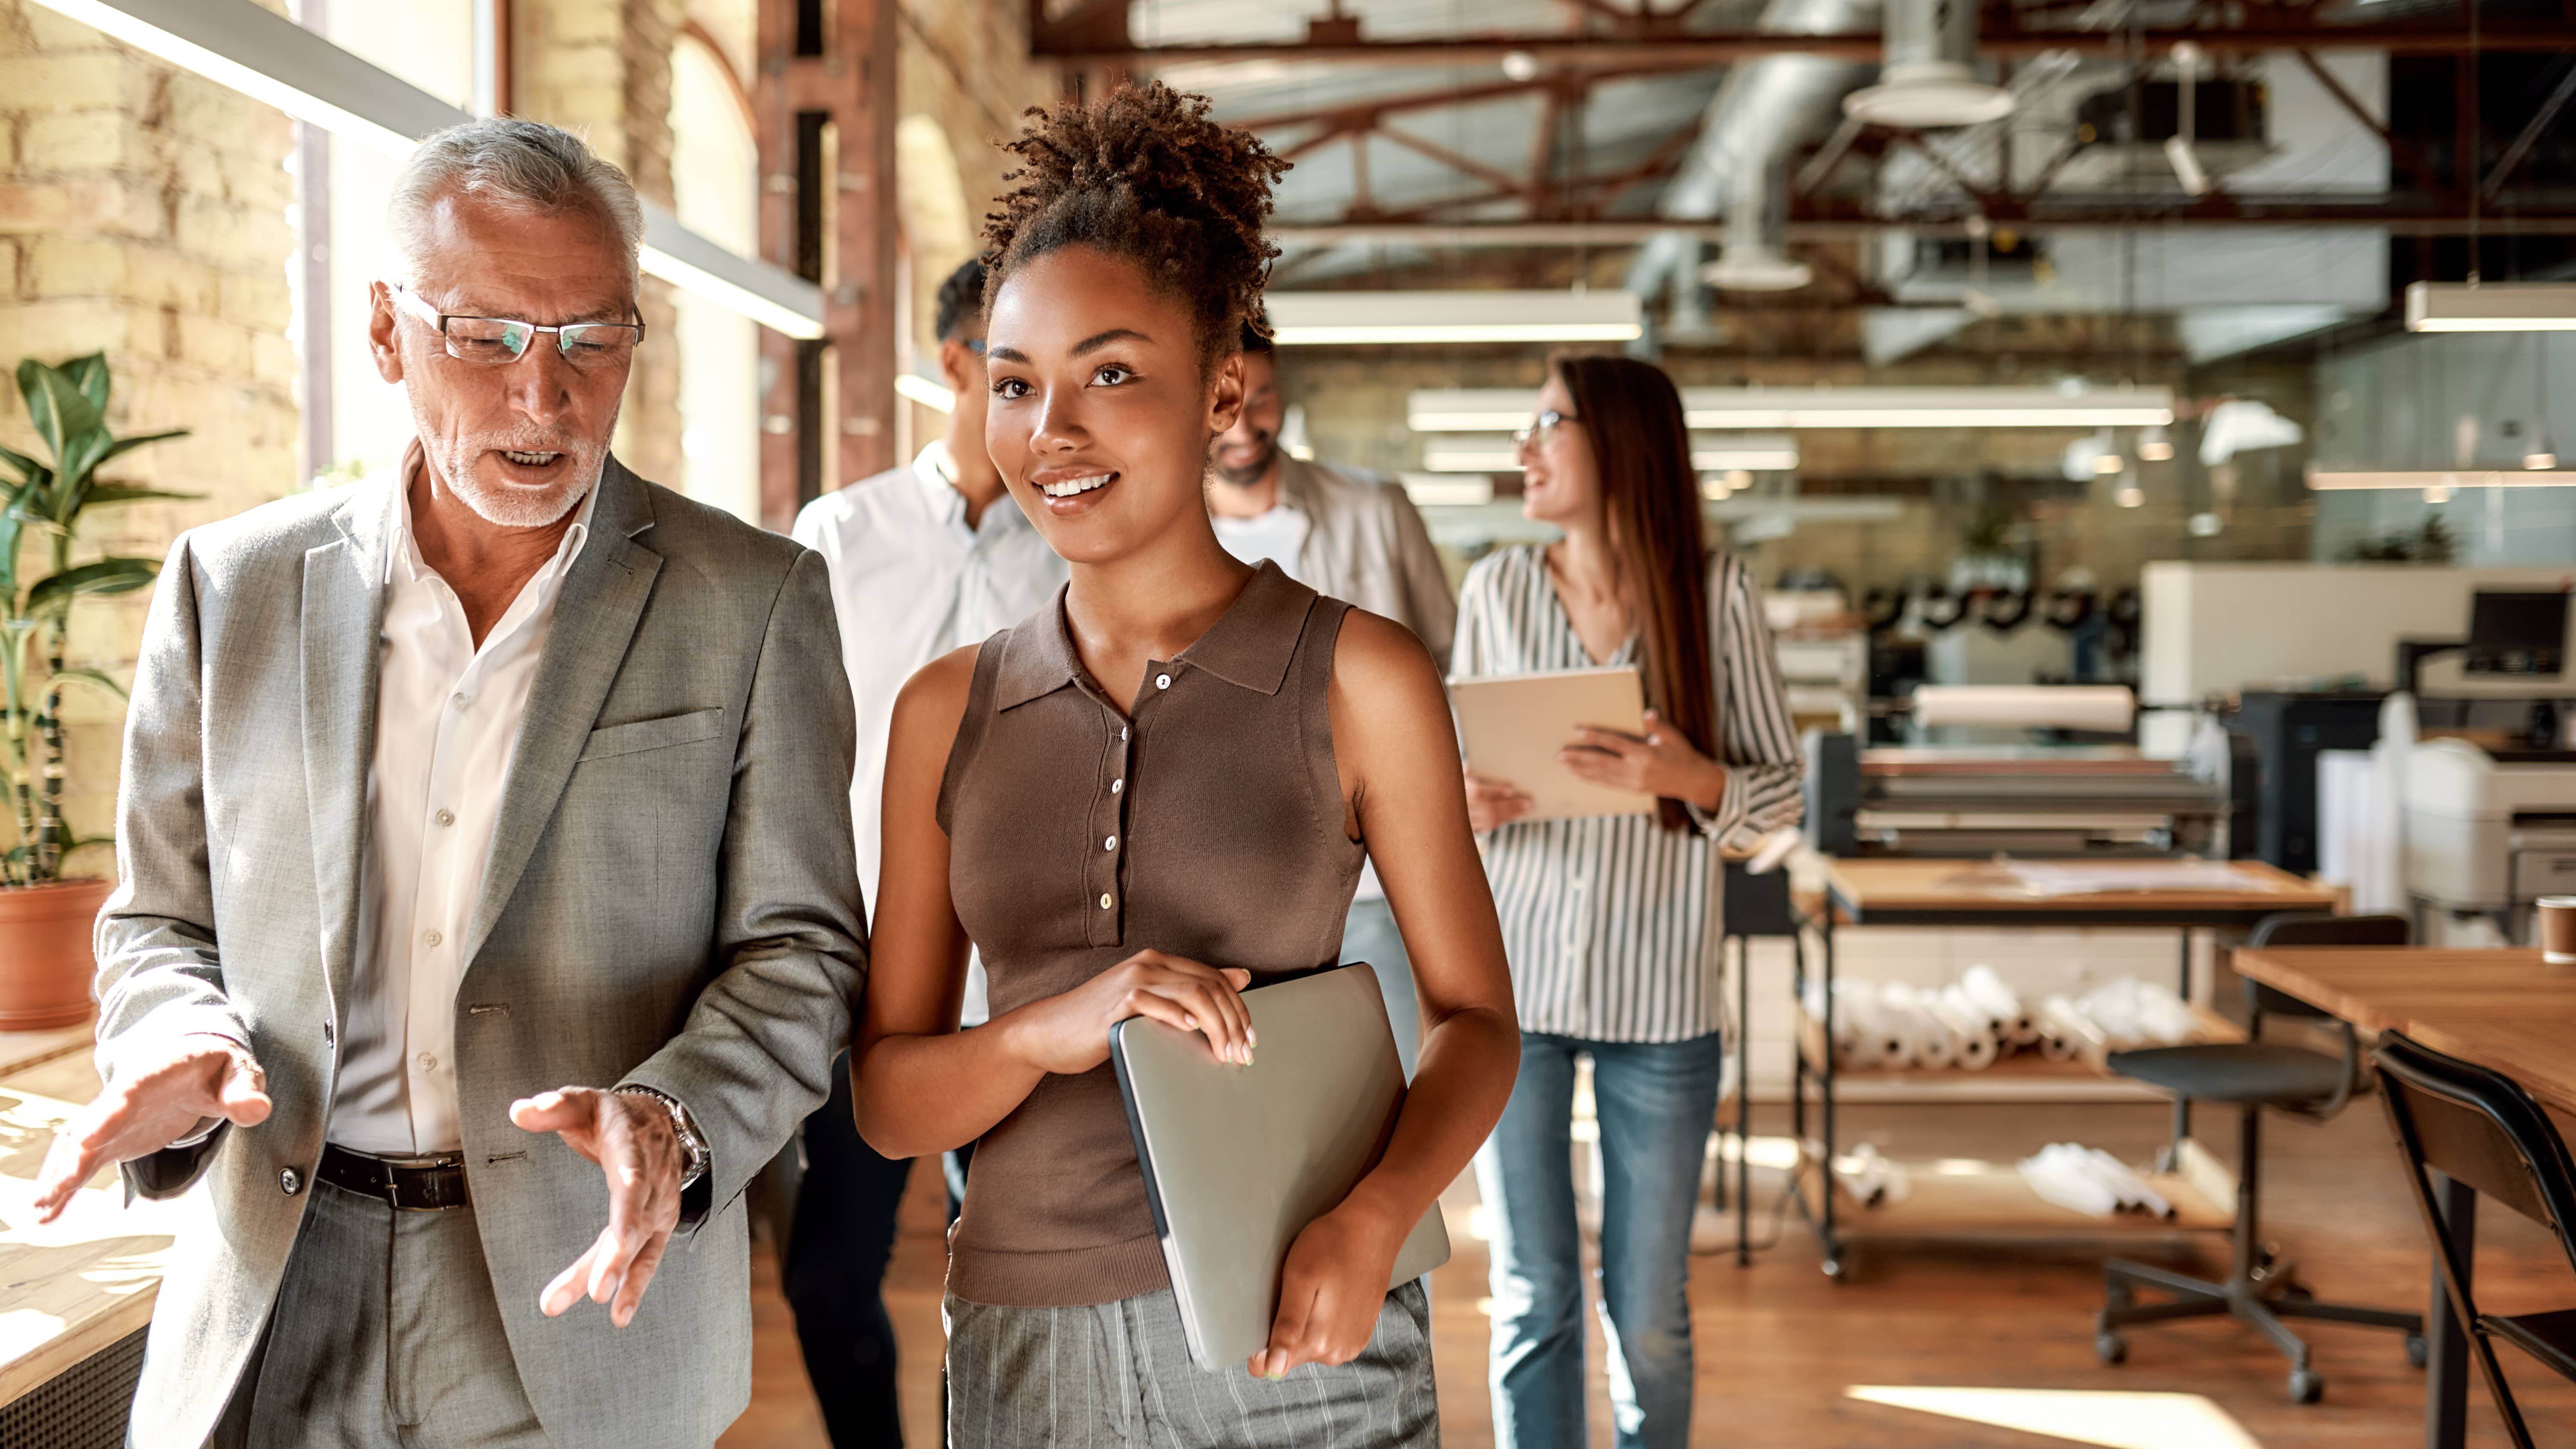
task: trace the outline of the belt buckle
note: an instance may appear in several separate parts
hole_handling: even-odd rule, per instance
[[[451,1204],[407,1204],[402,1200],[401,1173],[444,1167],[461,1167],[463,1159],[461,1152],[402,1157],[386,1156],[378,1159],[385,1169],[384,1194],[390,1206],[397,1212],[437,1212],[446,1210]]]

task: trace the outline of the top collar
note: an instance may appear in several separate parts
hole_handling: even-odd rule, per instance
[[[1266,560],[1219,619],[1175,661],[1187,664],[1234,685],[1273,696],[1283,685],[1316,594]],[[1087,679],[1072,641],[1064,608],[1070,584],[1060,589],[1047,608],[1011,631],[996,682],[995,708],[1006,710]]]

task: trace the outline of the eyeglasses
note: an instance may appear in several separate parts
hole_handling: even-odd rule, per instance
[[[1525,446],[1543,448],[1550,444],[1564,425],[1581,421],[1573,414],[1551,409],[1540,412],[1530,425],[1517,430],[1512,436],[1515,447]]]
[[[566,362],[579,369],[605,369],[630,361],[644,334],[643,323],[576,323],[549,327],[512,319],[442,314],[406,287],[398,284],[389,286],[398,306],[433,326],[441,334],[447,353],[458,360],[485,365],[506,365],[522,358],[538,333],[556,334],[558,352]]]

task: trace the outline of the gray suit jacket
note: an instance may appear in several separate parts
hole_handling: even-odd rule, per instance
[[[864,933],[847,807],[853,721],[822,559],[799,546],[637,479],[612,460],[601,478],[590,538],[566,579],[511,763],[456,1003],[457,1074],[469,1189],[512,1354],[545,1430],[560,1446],[706,1446],[748,1403],[750,1335],[743,1186],[824,1098],[864,972]],[[154,1198],[185,1194],[183,1237],[158,1301],[130,1434],[138,1445],[198,1445],[224,1408],[266,1323],[309,1196],[332,1102],[342,1009],[358,953],[360,877],[392,485],[374,481],[276,503],[181,536],[157,585],[135,680],[119,802],[120,885],[98,922],[100,1066],[179,1032],[214,1031],[248,1043],[266,1070],[275,1112],[265,1123],[127,1165],[128,1188]],[[585,1302],[557,1320],[538,1312],[539,1289],[584,1250],[606,1220],[601,1169],[505,1118],[512,1099],[563,1084],[650,1084],[685,1103],[712,1146],[710,1212],[674,1244],[628,1329]]]
[[[1419,514],[1400,483],[1286,456],[1280,458],[1282,499],[1307,514],[1311,531],[1300,551],[1298,578],[1317,591],[1394,620],[1418,635],[1445,673],[1457,616],[1455,593]]]

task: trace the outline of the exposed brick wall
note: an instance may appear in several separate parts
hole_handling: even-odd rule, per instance
[[[514,11],[517,28],[516,111],[582,134],[593,149],[625,170],[643,197],[666,208],[672,204],[670,107],[671,52],[686,14],[685,0],[521,0]],[[614,445],[620,459],[644,477],[676,485],[683,475],[675,310],[670,285],[647,277],[639,304],[649,339],[631,377]]]
[[[939,123],[953,151],[967,217],[967,246],[942,247],[912,236],[915,346],[929,345],[937,286],[947,273],[981,246],[982,220],[1002,190],[1001,177],[1011,166],[994,142],[1017,133],[1023,109],[1053,99],[1047,78],[1028,62],[1027,6],[1000,0],[900,0],[898,102],[903,115],[927,115]]]
[[[85,551],[162,555],[181,528],[248,509],[296,489],[297,413],[288,285],[291,124],[280,112],[171,67],[25,0],[0,0],[0,372],[28,354],[53,362],[103,348],[114,371],[111,423],[124,433],[190,427],[193,437],[140,450],[110,466],[114,480],[207,494],[204,503],[131,505],[94,514]],[[106,832],[112,810],[121,710],[89,690],[70,696],[72,779],[67,795],[73,824],[84,836]],[[145,606],[142,594],[85,603],[76,615],[72,654],[122,677],[131,666]],[[0,442],[31,452],[35,442],[13,384],[0,388]],[[32,541],[23,553],[30,568],[43,567]],[[104,870],[103,852],[76,864]]]

